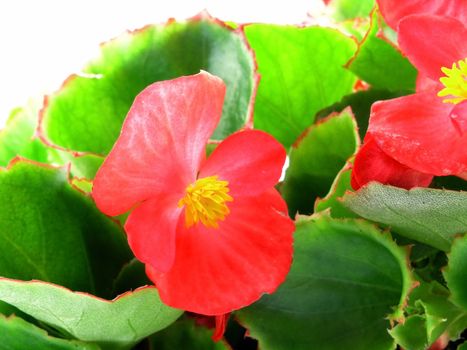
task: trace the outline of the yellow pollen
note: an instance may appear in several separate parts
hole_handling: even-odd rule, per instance
[[[218,228],[218,220],[224,220],[230,211],[226,203],[234,200],[229,194],[228,181],[218,180],[218,176],[211,176],[196,180],[195,183],[189,185],[186,189],[185,195],[178,203],[178,207],[185,206],[185,222],[187,229],[200,221],[207,227]]]
[[[445,76],[440,78],[440,82],[444,85],[444,88],[437,93],[439,97],[449,96],[449,98],[442,99],[444,103],[449,103],[456,104],[465,100],[467,100],[467,58],[463,59],[465,60],[460,60],[452,64],[452,68],[442,67],[441,69]]]

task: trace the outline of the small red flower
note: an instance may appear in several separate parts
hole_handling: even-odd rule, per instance
[[[464,24],[453,18],[431,15],[414,15],[403,18],[399,23],[398,41],[401,49],[420,72],[417,88],[417,93],[391,100],[377,102],[372,107],[368,132],[383,155],[391,158],[405,167],[421,173],[415,176],[404,185],[399,182],[401,169],[395,167],[385,168],[385,181],[380,175],[371,173],[373,167],[371,162],[380,162],[380,160],[373,160],[361,154],[368,151],[363,147],[357,156],[353,174],[354,178],[374,180],[402,187],[426,186],[430,175],[444,176],[449,175],[463,176],[467,170],[467,43],[467,29]],[[359,186],[365,184],[359,181]]]
[[[237,132],[221,142],[209,158],[205,159],[206,143],[218,124],[222,111],[225,87],[221,80],[205,72],[199,74],[153,84],[138,95],[125,120],[121,134],[96,176],[93,189],[93,196],[99,209],[110,216],[118,215],[132,209],[125,226],[130,246],[137,258],[146,264],[147,274],[156,285],[163,301],[170,306],[206,315],[221,315],[255,302],[263,293],[272,293],[284,279],[291,265],[293,222],[288,218],[285,202],[273,187],[278,181],[286,155],[284,148],[269,135],[261,131],[249,130]]]

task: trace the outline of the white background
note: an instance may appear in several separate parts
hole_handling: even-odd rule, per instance
[[[232,0],[228,1],[200,0],[183,1],[179,0],[154,1],[140,0],[123,1],[95,0],[68,1],[64,0],[16,0],[0,2],[0,130],[13,107],[24,105],[30,97],[38,98],[59,88],[63,80],[71,73],[79,72],[81,67],[90,59],[97,56],[99,43],[114,37],[125,31],[139,28],[152,23],[162,23],[171,17],[182,20],[193,16],[204,9],[221,20],[241,23],[256,22],[291,24],[297,24],[307,21],[310,15],[322,12],[323,5],[321,0],[248,0]]]

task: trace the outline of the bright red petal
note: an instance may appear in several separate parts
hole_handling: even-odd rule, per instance
[[[377,144],[371,134],[367,134],[364,144],[356,155],[352,171],[351,180],[352,189],[356,190],[368,183],[374,181],[407,189],[415,187],[427,187],[431,183],[433,176],[416,171],[398,162],[384,153]]]
[[[283,146],[271,136],[261,131],[255,130],[247,130],[238,132],[230,136],[221,143],[210,156],[202,167],[199,176],[200,178],[214,175],[218,175],[220,179],[229,181],[230,194],[234,197],[240,195],[253,195],[264,192],[265,190],[273,187],[279,181],[286,156],[286,152]]]
[[[371,112],[369,131],[374,137],[379,146],[386,154],[412,169],[425,173],[439,176],[459,174],[467,170],[467,133],[463,132],[461,125],[465,125],[467,118],[464,102],[460,104],[453,110],[454,105],[442,103],[441,99],[432,93],[426,92],[406,96],[386,101],[381,101],[373,104]],[[450,117],[457,109],[456,118]]]
[[[420,73],[417,75],[416,84],[416,92],[434,92],[436,93],[443,89],[444,87],[439,80],[434,80]]]
[[[179,219],[182,212],[182,208],[178,208],[177,205],[179,198],[172,196],[159,196],[158,198],[146,201],[132,211],[127,220],[125,226],[125,230],[128,236],[128,241],[131,248],[136,257],[141,261],[145,263],[150,264],[162,272],[168,271],[172,267],[175,255],[175,250],[176,230]]]
[[[379,8],[385,20],[393,29],[397,29],[398,22],[404,17],[415,14],[427,14],[447,16],[456,18],[463,22],[467,22],[467,7],[464,0],[450,0],[446,1],[434,0],[377,0]]]
[[[205,144],[215,128],[221,115],[225,90],[222,80],[203,71],[199,74],[153,84],[148,87],[137,96],[124,123],[121,134],[109,155],[98,172],[94,181],[93,196],[99,209],[109,215],[118,215],[128,210],[137,203],[156,196],[163,192],[183,193],[187,184],[193,182],[201,162],[204,158]]]
[[[467,134],[467,100],[462,102],[455,105],[451,112],[449,116],[451,122],[456,130],[458,131],[459,137],[461,137],[466,134]],[[466,146],[467,148],[467,145],[463,145]]]
[[[220,222],[219,229],[207,228],[200,224],[187,230],[180,219],[177,234],[177,249],[175,261],[171,270],[164,274],[147,265],[148,276],[155,282],[164,303],[177,308],[207,315],[220,315],[246,306],[257,300],[265,293],[272,293],[284,279],[290,267],[292,258],[292,235],[294,228],[292,220],[288,217],[285,203],[275,189],[253,197],[237,197],[229,206],[231,212],[224,222]]]
[[[414,15],[405,18],[399,22],[398,41],[401,49],[420,72],[432,79],[437,80],[445,74],[441,71],[441,67],[446,67],[451,68],[452,64],[467,57],[467,29],[464,24],[456,19],[438,16],[426,15]]]

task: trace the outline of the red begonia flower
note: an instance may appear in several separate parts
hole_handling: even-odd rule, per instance
[[[422,173],[440,176],[449,175],[460,175],[467,171],[467,99],[467,30],[464,24],[452,18],[430,15],[412,15],[401,20],[399,24],[399,43],[402,50],[419,71],[421,77],[417,85],[417,93],[399,98],[375,103],[372,107],[368,130],[375,142],[384,154],[407,167]],[[355,178],[378,180],[370,172],[374,167],[363,167],[356,164],[354,168]],[[394,173],[395,178],[400,177]],[[415,185],[421,186],[423,182]]]
[[[367,132],[363,145],[357,154],[355,158],[353,167],[358,171],[352,171],[351,178],[351,185],[354,190],[358,190],[362,186],[371,181],[375,181],[407,189],[414,187],[425,187],[429,185],[433,179],[432,175],[422,173],[412,169],[398,162],[384,153],[377,144],[371,134]]]
[[[401,19],[407,16],[417,14],[433,14],[452,17],[456,18],[463,22],[467,22],[467,7],[464,0],[451,0],[447,1],[437,0],[377,0],[377,3],[382,15],[389,26],[396,30],[398,24]]]
[[[421,74],[439,83],[438,91],[429,90],[400,98],[376,103],[372,108],[369,130],[382,150],[391,157],[403,164],[418,171],[439,176],[459,174],[467,170],[467,112],[467,40],[467,29],[464,24],[455,19],[430,15],[414,15],[404,18],[399,25],[399,43],[401,48]]]
[[[206,161],[205,156],[206,143],[220,120],[226,85],[218,78],[203,72],[199,74],[153,84],[138,95],[126,118],[119,138],[94,179],[93,196],[99,209],[109,215],[119,215],[133,208],[125,225],[129,243],[136,257],[146,264],[147,273],[158,289],[162,300],[170,306],[207,315],[221,315],[252,303],[264,293],[272,293],[284,279],[291,265],[293,223],[288,217],[285,202],[273,187],[279,179],[286,154],[284,148],[268,134],[254,130],[240,131],[224,139]]]

